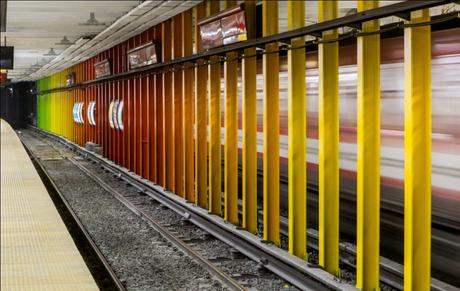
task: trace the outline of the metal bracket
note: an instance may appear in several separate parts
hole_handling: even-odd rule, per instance
[[[349,23],[351,24],[347,24],[346,26],[351,28],[356,29],[360,31],[362,30],[362,23]]]
[[[405,20],[409,21],[411,20],[411,16],[410,12],[397,12],[399,13],[395,13],[395,17],[396,16]]]

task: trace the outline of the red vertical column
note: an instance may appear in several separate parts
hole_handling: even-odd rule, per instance
[[[137,154],[136,141],[137,139],[136,132],[135,113],[136,115],[135,104],[136,99],[135,92],[135,79],[131,78],[128,82],[129,82],[129,102],[128,100],[129,105],[129,109],[127,113],[128,115],[128,122],[130,125],[130,136],[129,134],[130,150],[131,164],[129,169],[134,172],[136,171],[137,163]],[[131,38],[129,41],[130,45],[130,48],[134,48],[136,45],[135,39]]]
[[[157,152],[156,145],[157,141],[156,136],[157,132],[156,127],[156,121],[155,114],[156,110],[155,87],[155,75],[147,75],[147,87],[148,93],[147,97],[148,103],[148,129],[149,150],[148,148],[149,156],[149,179],[155,182],[157,181],[156,170],[156,156]],[[149,28],[148,40],[155,40],[155,27]],[[158,47],[157,50],[158,53]]]
[[[143,75],[140,79],[141,91],[140,89],[141,95],[141,105],[140,112],[142,117],[140,122],[141,128],[140,126],[141,134],[141,160],[142,164],[141,173],[144,178],[149,178],[149,150],[148,152],[149,146],[149,140],[147,134],[149,126],[148,113],[148,99],[147,80],[147,76]],[[148,39],[148,31],[146,31],[141,34],[141,44],[147,43]]]
[[[143,174],[142,170],[143,168],[142,141],[142,118],[143,120],[142,111],[142,95],[143,95],[141,82],[142,77],[138,75],[135,79],[136,85],[136,112],[135,116],[136,120],[136,137],[137,147],[136,145],[137,153],[137,165],[136,172],[142,176]],[[136,35],[136,46],[142,45],[142,35]]]
[[[123,166],[127,168],[126,147],[126,120],[125,122],[126,116],[126,105],[127,101],[126,97],[125,80],[121,80],[119,81],[120,85],[120,91],[124,105],[123,114],[123,122],[124,128],[122,132],[121,133],[121,141],[120,139],[121,147],[121,161]],[[127,49],[127,45],[126,41],[121,44],[120,61],[120,72],[123,72],[127,70],[127,57],[126,53]]]

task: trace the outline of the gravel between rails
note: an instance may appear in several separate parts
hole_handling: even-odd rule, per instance
[[[72,207],[75,212],[127,289],[132,290],[227,290],[219,282],[211,277],[201,266],[169,244],[163,237],[156,232],[145,222],[134,214],[109,193],[94,182],[68,161],[64,159],[53,159],[48,151],[46,159],[42,159],[43,165]],[[29,135],[23,134],[22,139],[28,146],[40,156],[40,147],[44,147],[46,144]]]
[[[145,222],[135,215],[109,193],[65,159],[55,160],[51,159],[43,161],[45,168],[63,193],[104,254],[128,289],[133,290],[227,290],[218,281],[213,279],[201,266],[180,252],[156,232]],[[183,221],[179,215],[155,202],[148,197],[139,194],[135,188],[127,185],[88,161],[77,156],[60,144],[26,132],[21,137],[33,150],[41,151],[45,150],[49,157],[51,145],[65,155],[72,156],[85,167],[96,173],[98,177],[124,195],[129,196],[132,201],[148,209],[155,220],[159,220],[186,241],[194,245],[194,249],[218,265],[225,272],[229,273],[243,285],[253,290],[298,290],[278,277],[262,269],[254,262],[234,252],[231,247],[208,235],[202,229]]]
[[[140,195],[134,187],[127,186],[125,182],[119,180],[113,177],[113,174],[107,173],[95,165],[85,160],[78,161],[87,168],[98,173],[98,177],[102,178],[106,182],[110,181],[111,185],[125,194],[130,196],[132,201],[138,204],[142,204],[144,209],[148,209],[151,216],[156,220],[160,221],[170,229],[186,240],[193,240],[195,245],[194,249],[210,260],[217,261],[221,269],[225,272],[230,274],[243,285],[249,288],[259,290],[298,290],[275,275],[260,269],[256,263],[242,256],[235,259],[236,254],[231,247],[211,236],[201,229],[183,220],[181,216],[165,207],[155,202],[146,196]]]

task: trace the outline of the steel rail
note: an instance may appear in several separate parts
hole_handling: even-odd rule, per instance
[[[175,236],[147,213],[135,205],[115,189],[98,177],[86,167],[80,164],[74,159],[70,157],[66,157],[72,164],[78,168],[90,178],[111,194],[129,209],[138,216],[142,218],[156,231],[175,246],[196,261],[212,274],[218,278],[218,280],[231,290],[246,290],[246,288],[241,285],[229,275],[221,270],[204,257],[190,247],[180,239]]]
[[[403,272],[403,266],[384,257],[380,257],[381,279],[382,282],[397,289],[402,290]],[[341,262],[352,268],[355,268],[354,259],[356,256],[356,251],[354,245],[346,243],[340,243],[340,252]],[[126,179],[119,169],[115,169],[115,171],[110,171],[115,175],[121,178],[135,186],[140,190],[145,191],[145,187],[139,185],[139,180],[144,181],[148,181],[138,176],[128,173],[129,177]],[[41,134],[52,138],[75,150],[81,149],[80,147],[60,137],[37,128],[30,127]],[[436,291],[447,290],[456,290],[453,286],[431,277],[431,289]],[[308,246],[317,250],[317,245],[318,235],[316,231],[312,229],[307,229],[308,241]],[[99,164],[106,163],[114,165],[112,162],[96,156],[96,159],[92,158],[94,154],[84,150],[83,155]],[[287,228],[288,224],[285,217],[281,217],[280,225],[281,227],[280,231],[282,235],[287,236],[288,234]],[[188,217],[187,212],[183,212],[182,210],[175,211],[185,217]],[[261,214],[259,211],[259,222],[261,222]]]
[[[30,148],[28,145],[23,142],[22,143],[29,154],[37,167],[36,167],[39,172],[41,177],[43,177],[55,193],[57,193],[57,196],[61,201],[64,205],[66,210],[70,215],[74,222],[78,227],[79,231],[84,235],[84,237],[91,247],[92,251],[96,254],[97,258],[102,265],[109,276],[109,278],[114,286],[121,291],[127,290],[126,289],[123,284],[118,277],[90,235],[87,231],[82,223],[71,207],[69,203],[52,179],[48,174],[39,158],[37,156]]]
[[[117,177],[141,191],[155,200],[173,210],[184,218],[223,242],[231,246],[247,257],[258,263],[263,267],[302,290],[322,290],[326,289],[339,290],[358,290],[353,286],[343,282],[317,266],[313,266],[300,258],[296,257],[277,247],[266,242],[234,225],[225,222],[223,218],[208,214],[207,210],[199,207],[147,180],[119,166],[108,160],[85,149],[66,139],[34,127],[29,127],[35,131],[59,142],[86,158],[91,160]]]
[[[359,28],[361,23],[390,16],[397,16],[406,19],[410,19],[410,12],[413,11],[455,2],[455,0],[431,0],[429,1],[406,1],[368,10],[339,18],[310,25],[300,28],[264,37],[249,40],[211,49],[188,56],[150,65],[125,72],[82,82],[73,86],[56,88],[37,93],[44,94],[60,90],[69,90],[108,81],[112,81],[140,74],[146,74],[165,67],[169,67],[188,62],[194,62],[199,59],[209,59],[209,57],[217,55],[224,56],[226,53],[234,51],[242,51],[245,49],[253,47],[263,47],[267,44],[275,42],[280,42],[289,43],[291,39],[308,35],[321,38],[323,33],[321,32],[346,26],[355,28]]]

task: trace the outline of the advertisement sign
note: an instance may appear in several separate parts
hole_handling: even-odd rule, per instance
[[[94,65],[95,73],[95,78],[99,78],[109,76],[111,75],[111,64],[109,60],[107,59],[97,63]]]
[[[216,14],[203,19],[198,23],[200,31],[200,35],[202,43],[203,49],[208,49],[241,41],[247,40],[247,32],[244,8],[244,4],[227,9]]]
[[[128,62],[131,70],[140,67],[156,63],[158,62],[157,52],[156,47],[154,42],[152,41],[128,51]]]

